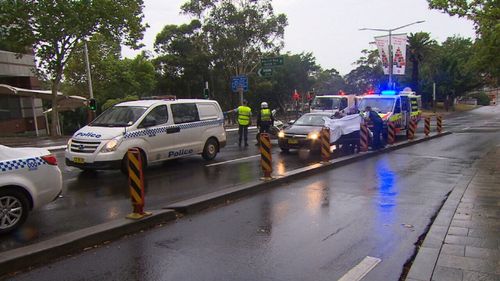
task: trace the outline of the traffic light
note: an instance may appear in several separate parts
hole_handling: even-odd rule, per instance
[[[88,100],[88,106],[90,110],[95,111],[96,109],[96,100],[92,98]]]
[[[209,99],[209,89],[205,88],[203,91],[203,98],[205,99]]]

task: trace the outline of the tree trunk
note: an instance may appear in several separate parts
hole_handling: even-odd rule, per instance
[[[60,136],[59,125],[59,118],[57,104],[57,94],[59,90],[61,78],[62,76],[62,67],[60,70],[56,71],[56,75],[54,79],[53,81],[52,79],[52,101],[51,128],[50,135],[53,136]]]

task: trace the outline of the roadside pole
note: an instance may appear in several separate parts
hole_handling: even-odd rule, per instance
[[[244,93],[243,87],[239,86],[241,87],[238,87],[239,101],[240,105],[243,105],[243,91]]]

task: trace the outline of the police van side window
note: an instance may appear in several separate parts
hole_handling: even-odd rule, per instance
[[[200,120],[198,111],[197,107],[195,103],[181,103],[177,104],[171,104],[171,108],[174,121],[175,124],[178,124],[191,122],[195,122]]]
[[[168,117],[167,106],[165,105],[161,105],[156,107],[148,113],[141,123],[140,127],[147,127],[154,126],[166,123],[168,121]]]
[[[400,113],[401,113],[401,104],[400,106],[401,99],[398,98],[396,101],[394,112],[395,114]]]

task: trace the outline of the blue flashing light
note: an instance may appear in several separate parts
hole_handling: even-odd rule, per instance
[[[396,95],[397,93],[396,91],[392,90],[385,90],[381,91],[381,94],[384,95]]]

